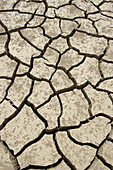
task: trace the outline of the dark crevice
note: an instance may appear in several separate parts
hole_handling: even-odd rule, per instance
[[[30,165],[26,167],[21,169],[22,170],[35,169],[45,169],[45,170],[53,168],[57,166],[62,162],[62,158],[59,158],[61,159],[57,159],[59,160],[54,163],[46,166],[36,165]]]

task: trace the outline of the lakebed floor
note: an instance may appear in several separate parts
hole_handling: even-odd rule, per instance
[[[113,170],[113,79],[113,0],[23,0],[1,0],[0,5],[0,139],[0,170],[25,170],[32,169],[73,170]]]

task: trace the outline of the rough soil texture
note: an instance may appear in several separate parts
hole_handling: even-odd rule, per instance
[[[71,170],[113,170],[113,79],[113,0],[22,0],[1,0],[0,3],[0,170],[25,170],[34,169]]]

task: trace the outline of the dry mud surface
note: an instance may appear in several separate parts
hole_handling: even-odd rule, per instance
[[[0,3],[0,170],[27,170],[31,169],[74,170],[113,170],[113,79],[113,0],[22,0],[1,0]]]

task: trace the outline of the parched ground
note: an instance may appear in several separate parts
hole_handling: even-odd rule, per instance
[[[19,170],[40,169],[65,170],[113,170],[113,79],[113,0],[22,0],[1,0],[0,3],[0,170]]]

